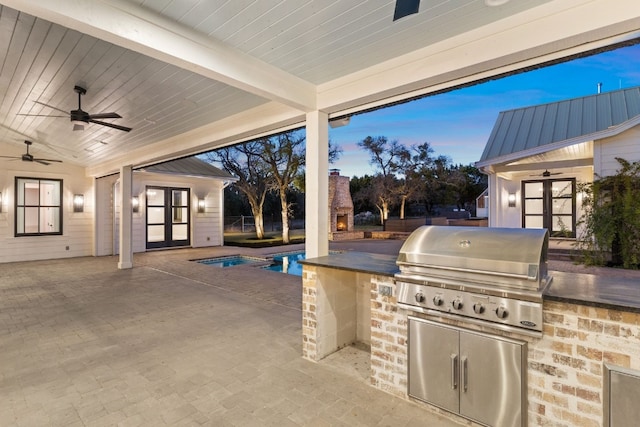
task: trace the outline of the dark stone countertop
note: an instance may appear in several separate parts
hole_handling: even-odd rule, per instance
[[[544,300],[561,302],[640,313],[640,280],[633,277],[618,277],[605,274],[590,274],[571,272],[551,271],[549,272],[553,279],[543,293]],[[360,252],[347,252],[299,261],[303,265],[316,266],[393,277],[399,270],[396,264],[397,256]]]
[[[397,256],[360,252],[344,252],[342,253],[298,261],[300,264],[314,266],[326,267],[350,271],[388,276],[392,277],[395,273],[399,272],[396,262]]]
[[[595,275],[591,274],[549,271],[553,279],[544,291],[543,296],[545,300],[564,302],[582,305],[640,313],[640,280],[626,277],[613,277],[605,275]]]

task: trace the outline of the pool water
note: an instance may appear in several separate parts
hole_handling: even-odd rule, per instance
[[[255,258],[243,256],[231,256],[229,257],[225,257],[215,258],[200,260],[197,262],[204,264],[212,266],[221,268],[226,267],[249,264],[259,262],[264,262],[264,259]]]
[[[305,259],[306,255],[304,252],[298,252],[296,253],[292,253],[276,255],[273,258],[273,263],[270,265],[263,268],[273,271],[299,276],[302,276],[302,265],[297,262]]]

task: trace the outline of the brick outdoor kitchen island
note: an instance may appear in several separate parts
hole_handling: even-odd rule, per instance
[[[640,415],[640,382],[636,377],[640,368],[640,283],[625,279],[551,271],[552,281],[543,293],[543,332],[541,337],[502,331],[499,336],[526,343],[524,408],[529,426],[608,426],[609,415],[632,411]],[[372,386],[399,397],[416,401],[426,409],[470,425],[474,422],[424,402],[410,398],[407,391],[408,377],[408,316],[423,318],[456,328],[495,334],[483,326],[444,317],[417,313],[398,306],[394,274],[398,272],[395,256],[347,252],[303,261],[303,357],[315,362],[355,342],[370,346],[370,380]],[[615,392],[617,384],[622,384],[625,394]]]

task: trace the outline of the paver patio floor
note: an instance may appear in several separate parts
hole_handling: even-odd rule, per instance
[[[134,256],[134,269],[117,270],[117,257],[87,258],[0,264],[0,426],[179,426],[183,425],[236,426],[416,426],[449,426],[453,424],[411,403],[369,387],[366,379],[348,372],[338,364],[309,362],[301,358],[301,278],[245,266],[220,269],[188,261],[191,259],[245,252],[235,247],[150,252]]]

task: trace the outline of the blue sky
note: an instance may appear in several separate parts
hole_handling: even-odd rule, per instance
[[[330,167],[340,169],[343,176],[361,176],[375,173],[368,161],[368,155],[357,146],[358,142],[369,136],[385,136],[390,140],[397,140],[406,146],[429,142],[437,155],[447,155],[454,163],[470,164],[479,160],[494,123],[500,111],[589,95],[597,93],[597,83],[602,83],[602,92],[611,91],[640,85],[640,44],[556,65],[425,98],[363,114],[353,116],[349,125],[329,130],[330,141],[344,149],[341,158]]]

